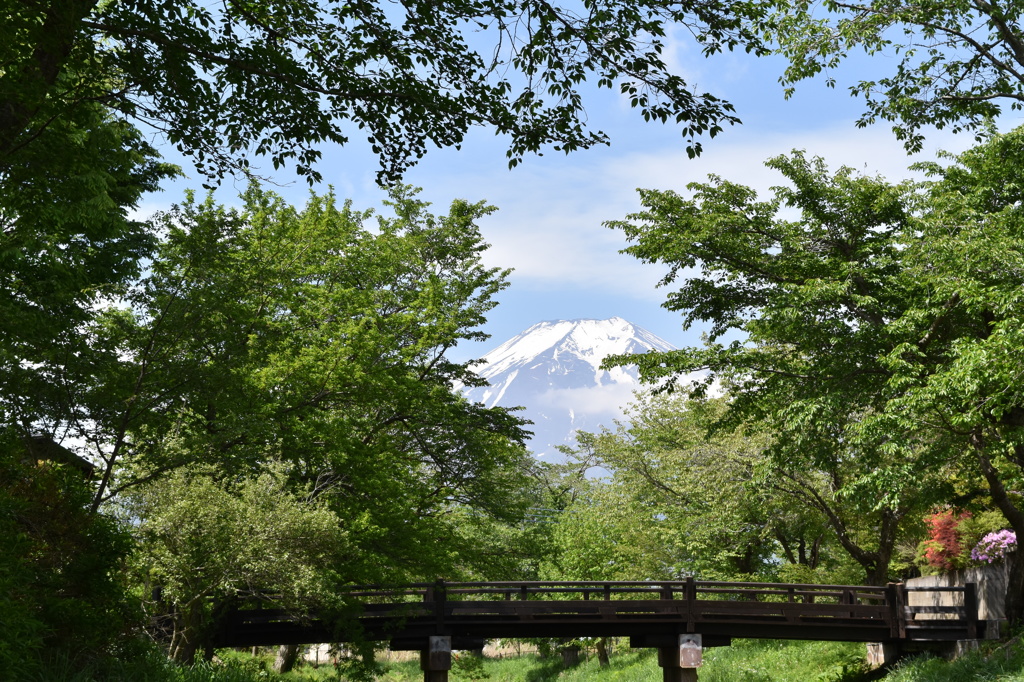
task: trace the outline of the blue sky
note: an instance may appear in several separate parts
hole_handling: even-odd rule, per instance
[[[822,79],[802,83],[788,102],[777,80],[784,66],[779,59],[758,59],[745,54],[726,54],[707,61],[694,46],[682,41],[669,45],[669,59],[692,85],[732,102],[743,122],[704,142],[704,155],[690,161],[685,152],[685,142],[675,126],[647,122],[615,92],[587,90],[586,105],[590,124],[610,134],[612,146],[566,154],[553,152],[528,158],[514,170],[507,169],[506,141],[483,129],[472,131],[461,150],[433,150],[405,176],[408,183],[424,188],[422,195],[441,213],[452,199],[486,200],[500,209],[480,223],[490,247],[487,264],[516,270],[484,330],[492,335],[489,342],[460,347],[453,355],[459,360],[477,357],[540,320],[621,316],[679,346],[699,343],[701,329],[682,330],[680,315],[660,308],[665,292],[655,286],[663,270],[617,253],[626,244],[619,234],[602,226],[603,221],[619,219],[640,208],[636,187],[684,191],[686,183],[704,180],[710,172],[764,191],[781,179],[762,165],[765,159],[797,148],[825,158],[833,168],[844,165],[892,179],[907,177],[909,162],[933,158],[937,149],[958,151],[973,145],[972,137],[934,131],[921,155],[908,157],[885,123],[859,130],[854,123],[863,106],[845,90],[857,75],[895,66],[883,56],[836,70],[837,89],[828,89]],[[339,197],[352,199],[357,208],[378,208],[384,194],[375,184],[376,158],[365,145],[355,141],[344,148],[325,148],[321,168],[325,184],[333,185]],[[185,187],[200,187],[201,179],[181,159],[170,153],[168,159],[181,163],[190,177],[148,198],[140,210],[145,214],[179,200]],[[297,204],[306,201],[307,183],[286,172],[271,174],[283,196]],[[243,183],[226,180],[217,195],[230,204]],[[1001,129],[1020,123],[1008,117]]]

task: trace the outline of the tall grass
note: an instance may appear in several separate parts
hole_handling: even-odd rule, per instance
[[[700,682],[858,682],[865,679],[864,644],[825,642],[796,642],[737,640],[732,646],[707,650],[699,674]],[[492,682],[659,682],[663,679],[654,650],[633,650],[623,646],[612,655],[609,667],[602,668],[595,656],[591,656],[576,667],[564,669],[560,657],[544,658],[534,654],[498,659],[484,658],[482,672],[462,672],[456,665],[449,675],[452,682],[467,680],[484,680]],[[423,678],[417,660],[388,663],[378,682],[420,682]],[[270,676],[283,682],[325,682],[338,679],[331,667],[304,667],[284,676]]]
[[[700,682],[857,682],[866,678],[863,644],[823,642],[796,642],[737,640],[733,646],[707,650],[704,655],[704,664],[699,673]],[[563,669],[559,658],[544,659],[534,655],[505,659],[488,659],[483,662],[487,682],[661,682],[662,674],[654,651],[622,649],[613,655],[609,667],[602,669],[594,656],[572,669]],[[421,680],[422,675],[415,661],[391,665],[381,682],[411,682]],[[470,679],[453,670],[449,677],[453,682]]]
[[[869,671],[865,659],[865,645],[860,643],[817,642],[771,640],[735,640],[732,646],[707,650],[704,655],[704,664],[699,673],[700,682],[858,682],[865,679]]]
[[[1024,648],[1017,639],[1003,644],[990,644],[981,651],[972,652],[954,661],[928,656],[922,656],[899,662],[893,671],[885,678],[885,682],[975,682],[981,680],[988,682],[1024,682]]]
[[[464,680],[481,679],[491,682],[544,682],[551,679],[560,682],[588,682],[592,680],[632,682],[661,682],[662,676],[653,652],[645,651],[639,652],[627,650],[612,656],[609,668],[601,669],[596,659],[592,658],[571,669],[563,669],[560,658],[542,658],[535,654],[505,658],[484,660],[483,673],[486,677],[469,676],[454,668],[450,674],[451,682],[460,682]],[[380,682],[409,682],[422,680],[422,674],[416,661],[389,664],[387,673],[380,678]]]
[[[867,670],[864,661],[864,645],[847,643],[735,640],[732,646],[705,650],[700,682],[865,682],[872,679],[887,682],[1024,682],[1024,647],[1018,639],[1005,644],[989,643],[984,649],[951,662],[927,655],[902,661],[885,677]],[[279,676],[271,671],[273,654],[256,657],[237,652],[221,651],[216,663],[201,662],[191,667],[180,667],[168,661],[157,651],[125,661],[91,666],[60,658],[50,661],[44,674],[24,682],[343,682],[347,679],[331,666],[301,666],[292,672]],[[610,666],[602,669],[593,655],[574,668],[563,669],[560,657],[545,658],[532,654],[500,659],[484,658],[482,669],[455,665],[450,675],[451,682],[483,680],[494,682],[658,682],[663,678],[653,650],[633,650],[623,647],[613,653]],[[420,682],[423,678],[417,660],[386,663],[378,682]]]

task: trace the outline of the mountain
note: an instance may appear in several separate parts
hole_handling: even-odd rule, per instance
[[[636,368],[631,366],[604,370],[599,367],[605,356],[616,354],[637,354],[653,350],[672,350],[673,346],[650,332],[618,317],[604,320],[584,319],[546,321],[538,323],[486,354],[475,371],[489,382],[489,386],[472,388],[464,392],[469,399],[489,406],[525,407],[520,414],[533,421],[534,438],[530,444],[536,455],[557,455],[555,445],[574,443],[575,430],[598,431],[601,425],[611,426],[614,419],[620,418],[633,393],[640,385]]]

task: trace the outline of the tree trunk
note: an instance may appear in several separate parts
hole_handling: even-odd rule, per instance
[[[195,660],[195,656],[197,648],[195,642],[191,641],[186,632],[179,640],[177,644],[171,653],[171,658],[176,662],[183,665],[190,666],[194,664]]]
[[[873,585],[885,585],[888,581],[888,570],[894,547],[900,520],[906,511],[886,507],[880,514],[879,523],[878,551],[867,550],[855,540],[839,509],[831,505],[827,496],[796,475],[783,472],[783,475],[795,485],[791,489],[778,483],[774,486],[776,490],[816,509],[824,515],[828,525],[841,546],[864,570],[867,583]],[[842,487],[839,482],[833,482],[832,491],[838,490]]]
[[[610,660],[607,645],[608,637],[602,637],[598,639],[596,647],[600,667],[605,668],[610,666]]]
[[[998,471],[985,452],[986,443],[983,436],[975,434],[972,438],[979,467],[989,486],[989,491],[993,501],[1007,519],[1018,538],[1024,537],[1024,512],[1014,503],[1002,480]],[[1014,625],[1024,621],[1024,551],[1019,550],[1009,553],[1005,560],[1009,562],[1008,581],[1006,599],[1006,615],[1010,624]]]
[[[204,616],[202,605],[193,603],[176,609],[175,616],[175,634],[173,640],[174,644],[169,656],[177,663],[190,666],[194,664],[196,653],[202,643]]]
[[[1005,612],[1010,625],[1015,626],[1024,621],[1024,551],[1019,549],[1007,554],[1005,560],[1008,564],[1008,578],[1005,601]]]
[[[288,672],[292,670],[296,662],[299,651],[299,645],[295,644],[279,645],[273,669],[274,672],[279,674]]]
[[[567,669],[578,666],[580,661],[580,647],[574,644],[573,645],[565,646],[560,649],[563,668]]]

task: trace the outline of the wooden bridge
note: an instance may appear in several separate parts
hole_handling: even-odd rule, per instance
[[[314,614],[303,617],[278,609],[259,608],[235,611],[227,616],[215,640],[215,646],[246,646],[350,641],[355,635],[369,641],[389,641],[391,650],[420,650],[425,682],[447,681],[451,650],[480,649],[486,639],[552,637],[629,637],[632,647],[657,648],[666,681],[695,680],[702,647],[729,645],[733,638],[759,638],[875,642],[906,648],[919,648],[984,637],[986,622],[978,620],[975,586],[940,588],[911,588],[893,582],[885,587],[793,584],[714,582],[691,580],[663,582],[496,582],[478,583],[436,582],[391,588],[354,587],[345,595],[356,611],[343,630]],[[940,600],[957,606],[914,606],[921,602],[939,603],[934,595],[914,595],[921,593],[953,593],[954,599]]]

